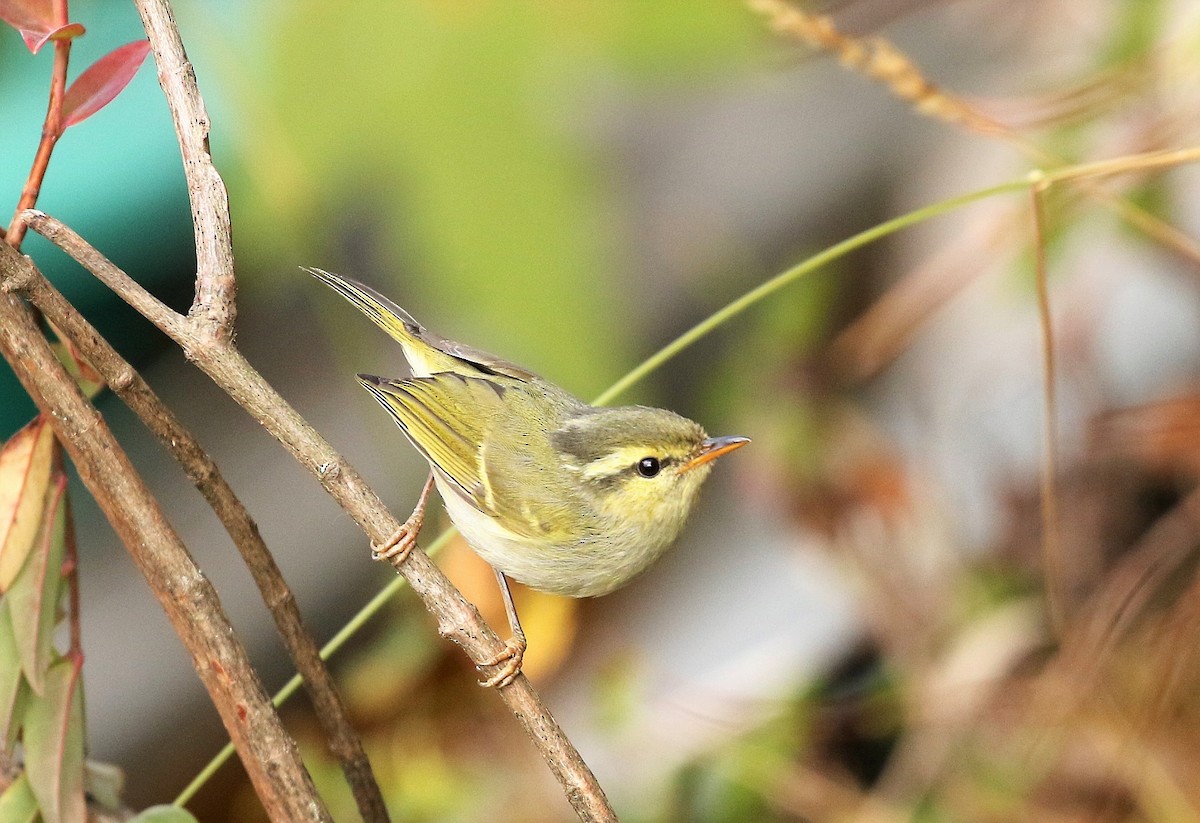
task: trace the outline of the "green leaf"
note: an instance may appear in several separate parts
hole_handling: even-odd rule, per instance
[[[32,823],[38,815],[38,808],[36,799],[26,775],[22,772],[0,796],[0,821],[7,823]]]
[[[50,482],[53,436],[50,425],[40,416],[15,434],[0,449],[0,593],[6,591],[19,572],[32,545],[41,521],[42,505]]]
[[[81,680],[79,669],[72,660],[63,658],[54,663],[46,674],[44,694],[32,696],[26,713],[23,737],[26,756],[26,770],[45,823],[72,823],[85,819],[83,738],[84,740]]]
[[[196,818],[182,807],[170,805],[158,805],[144,810],[127,823],[197,823]]]
[[[13,630],[11,617],[7,602],[0,603],[0,745],[6,753],[11,753],[22,719],[27,687],[23,686],[19,654]],[[0,815],[0,821],[7,819]]]
[[[46,498],[41,527],[33,544],[33,551],[7,593],[7,601],[22,668],[33,692],[43,694],[45,673],[51,662],[52,644],[63,580],[61,573],[66,544],[65,502],[66,476],[60,473]]]

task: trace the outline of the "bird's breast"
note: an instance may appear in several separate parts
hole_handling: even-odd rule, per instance
[[[589,597],[607,594],[626,584],[655,560],[669,546],[669,542],[650,535],[592,525],[571,539],[526,536],[508,529],[496,518],[478,508],[438,477],[437,483],[451,520],[475,552],[493,567],[511,578],[538,590],[573,597]]]

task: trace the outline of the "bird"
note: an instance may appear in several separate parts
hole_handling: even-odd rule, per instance
[[[504,665],[480,685],[502,688],[519,674],[527,644],[508,585],[509,577],[537,590],[572,597],[602,596],[620,588],[648,567],[675,542],[712,467],[712,461],[751,442],[744,436],[709,437],[699,424],[672,411],[641,405],[594,407],[521,366],[429,331],[393,301],[363,283],[315,267],[303,269],[348,300],[399,344],[412,375],[401,380],[360,373],[357,380],[383,406],[431,468],[413,515],[387,540],[373,547],[373,556],[400,565],[416,543],[431,490],[436,486],[450,519],[472,549],[492,567],[501,590],[512,635],[499,654],[478,666]]]

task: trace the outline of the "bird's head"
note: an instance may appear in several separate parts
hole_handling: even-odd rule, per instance
[[[711,461],[748,443],[749,438],[735,436],[710,438],[699,424],[667,410],[638,406],[610,408],[591,408],[568,419],[551,437],[552,446],[560,453],[565,469],[599,510],[618,523],[643,531],[660,542],[672,541],[682,526],[712,465]]]

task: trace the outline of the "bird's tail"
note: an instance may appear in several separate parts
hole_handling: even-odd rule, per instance
[[[437,372],[454,370],[454,357],[440,350],[441,338],[422,327],[409,313],[385,296],[368,286],[354,280],[315,267],[301,267],[306,271],[342,295],[401,345],[408,362],[415,375],[425,375]]]

